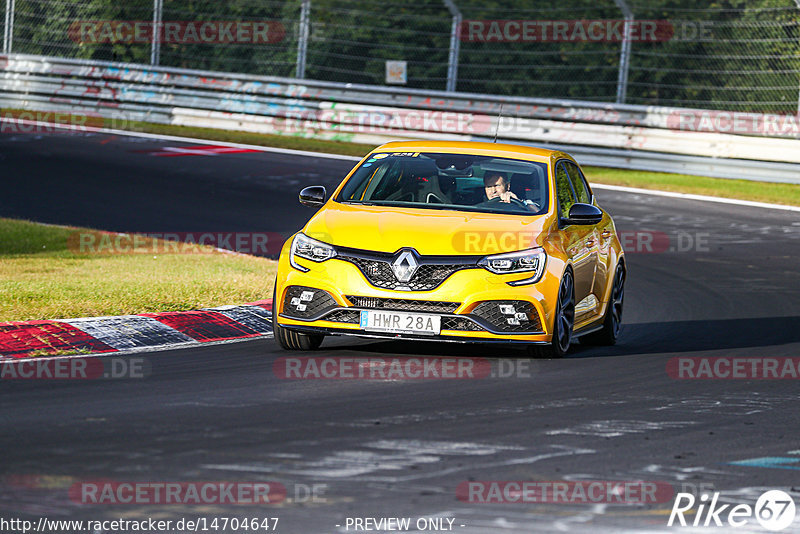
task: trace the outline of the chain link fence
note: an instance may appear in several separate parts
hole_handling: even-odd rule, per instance
[[[2,18],[5,52],[115,61],[349,83],[387,84],[387,61],[406,62],[397,68],[404,87],[474,93],[763,112],[796,113],[800,102],[800,0],[728,0],[703,4],[688,0],[565,0],[558,4],[536,0],[497,1],[461,0],[359,0],[229,0],[4,0],[6,16]],[[154,19],[161,31],[153,33]],[[6,32],[5,19],[13,22]]]

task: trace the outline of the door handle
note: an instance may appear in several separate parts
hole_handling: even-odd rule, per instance
[[[586,246],[589,247],[593,246],[595,242],[593,239],[590,239],[586,241]]]
[[[610,230],[606,229],[601,233],[601,237],[606,238],[610,237],[611,235],[611,234]]]

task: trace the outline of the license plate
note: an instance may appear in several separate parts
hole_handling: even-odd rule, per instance
[[[366,310],[362,310],[360,317],[360,328],[367,331],[429,335],[439,335],[441,327],[441,317],[436,315]]]

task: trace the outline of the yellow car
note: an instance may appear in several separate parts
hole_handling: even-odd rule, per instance
[[[328,198],[324,186],[307,187],[300,192],[300,203],[320,208],[303,229],[286,241],[281,252],[273,300],[274,335],[286,350],[317,350],[326,334],[439,341],[522,344],[536,357],[563,357],[576,336],[593,343],[614,344],[619,334],[626,272],[624,254],[611,217],[599,207],[577,162],[564,152],[515,145],[473,142],[387,142],[365,156]]]

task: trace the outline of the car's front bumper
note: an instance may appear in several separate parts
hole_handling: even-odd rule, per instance
[[[357,330],[319,326],[298,325],[290,327],[294,330],[310,334],[337,335],[373,339],[417,341],[453,343],[485,343],[535,345],[545,345],[550,341],[539,341],[513,338],[515,339],[504,338],[490,339],[477,337],[457,336],[442,334],[434,336],[372,332]]]
[[[496,275],[480,267],[458,270],[432,291],[398,291],[378,288],[369,283],[358,267],[350,262],[334,259],[319,263],[299,259],[298,263],[310,271],[301,272],[289,265],[288,254],[282,254],[280,262],[273,308],[278,325],[311,333],[340,334],[379,338],[466,342],[545,343],[551,340],[551,306],[558,287],[558,280],[546,272],[541,281],[535,284],[515,287],[507,285],[508,281],[524,278],[524,275]],[[423,335],[388,333],[362,330],[358,319],[361,309],[433,314],[441,317],[442,327],[439,335]],[[325,302],[304,301],[304,312],[299,312],[291,300],[299,294],[297,288],[306,288],[321,293],[313,298],[325,297]],[[500,304],[513,305],[516,313],[523,311],[530,320],[519,325],[506,324],[511,315],[500,313]],[[383,307],[388,300],[395,307]]]

